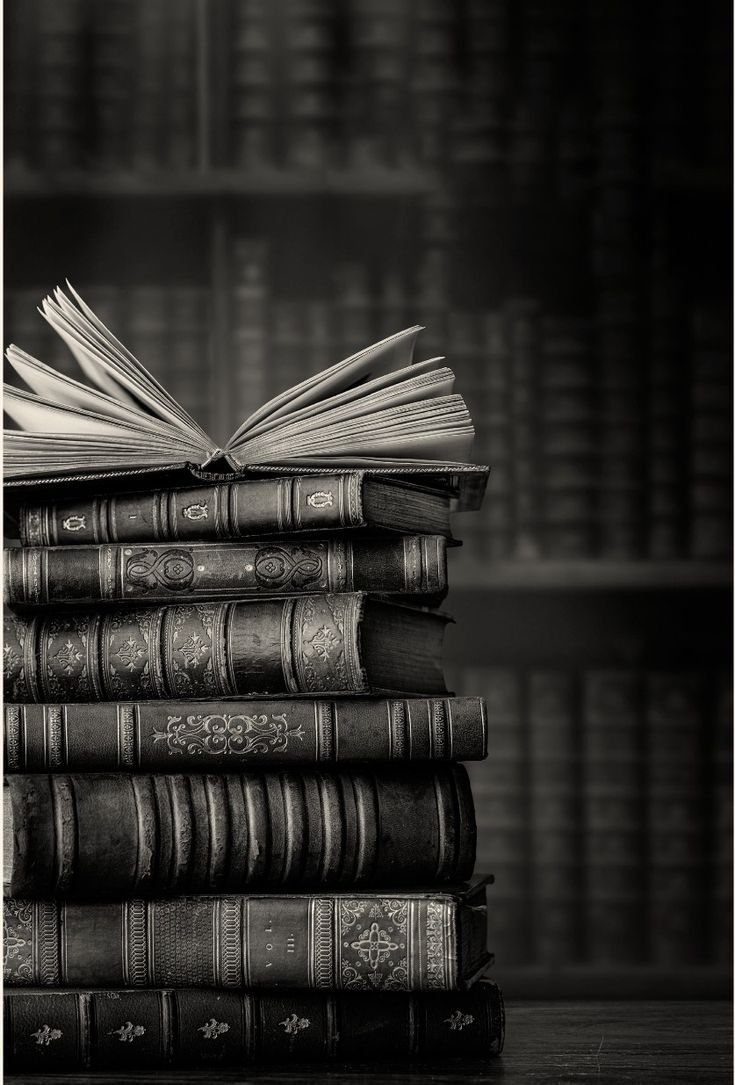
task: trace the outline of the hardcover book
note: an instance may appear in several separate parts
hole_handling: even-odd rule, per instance
[[[501,1054],[504,1038],[504,1009],[501,991],[492,981],[481,980],[466,991],[413,993],[390,991],[338,994],[313,991],[244,991],[158,988],[149,990],[7,990],[4,996],[4,1066],[10,1072],[41,1072],[97,1070],[140,1071],[166,1068],[205,1069],[274,1061],[299,1064],[309,1061],[480,1058]]]
[[[72,771],[175,771],[236,772],[265,764],[296,764],[374,761],[481,761],[487,754],[487,717],[484,699],[478,697],[447,697],[439,698],[373,698],[158,702],[6,705],[4,709],[5,773]]]
[[[144,699],[216,698],[270,694],[348,694],[390,691],[433,694],[446,692],[441,668],[441,646],[447,617],[353,594],[344,594],[156,607],[121,607],[107,610],[53,611],[38,614],[4,611],[4,666],[5,698],[8,703],[40,702],[133,701]]]
[[[398,886],[461,881],[470,876],[475,860],[475,823],[471,792],[465,768],[455,764],[449,766],[357,768],[334,771],[250,771],[235,775],[149,775],[103,774],[9,775],[4,786],[5,892],[18,896],[157,894],[293,887],[390,884]]]
[[[440,536],[405,535],[398,538],[370,539],[333,538],[304,541],[272,540],[256,543],[193,543],[165,546],[109,544],[68,547],[21,547],[4,550],[4,580],[5,602],[11,605],[66,605],[113,601],[165,602],[178,599],[202,600],[361,591],[411,597],[416,601],[438,604],[447,592],[446,540]]]
[[[487,968],[485,879],[477,878],[458,889],[362,893],[176,897],[171,899],[113,901],[109,902],[5,899],[6,944],[13,945],[5,970],[5,986],[102,987],[287,987],[369,992],[458,990],[470,985]]]
[[[64,495],[55,503],[22,505],[18,514],[17,534],[23,546],[58,546],[90,543],[177,542],[305,533],[363,528],[449,536],[449,493],[387,479],[366,477],[361,471],[341,473],[247,480],[183,488],[111,495],[102,493],[74,499]]]

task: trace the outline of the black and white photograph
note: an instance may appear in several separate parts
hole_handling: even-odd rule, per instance
[[[731,1085],[733,1074],[733,7],[720,0],[197,0],[5,0],[3,7],[3,494],[4,978],[3,1079],[9,1085],[311,1085]]]

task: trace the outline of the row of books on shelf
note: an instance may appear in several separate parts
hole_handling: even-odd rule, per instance
[[[204,425],[222,430],[271,396],[353,352],[360,344],[418,322],[427,325],[426,353],[438,353],[449,342],[462,389],[476,425],[475,457],[493,463],[492,482],[481,514],[456,521],[459,534],[474,559],[499,558],[726,559],[732,548],[731,328],[715,306],[674,307],[671,296],[654,288],[646,310],[629,291],[601,290],[592,317],[549,313],[537,298],[511,298],[484,312],[453,309],[441,268],[430,264],[413,283],[393,271],[376,279],[364,263],[339,267],[332,298],[290,299],[274,296],[267,244],[237,235],[232,242],[225,360],[212,367],[214,333],[210,292],[195,286],[95,287],[82,291],[105,322]],[[35,356],[70,374],[76,367],[65,345],[36,313],[37,289],[9,293],[6,322],[9,335]]]
[[[353,0],[346,6],[295,0],[288,4],[233,3],[201,9],[196,0],[127,3],[117,0],[103,6],[37,0],[36,5],[18,5],[7,13],[9,121],[5,161],[33,169],[91,167],[147,170],[194,167],[213,151],[221,165],[306,168],[426,165],[453,170],[478,168],[508,182],[514,195],[536,188],[574,197],[596,180],[618,180],[623,172],[638,169],[640,115],[635,76],[643,54],[657,58],[648,69],[650,147],[663,157],[721,155],[718,141],[694,141],[692,133],[709,126],[691,120],[705,116],[713,130],[724,121],[716,90],[727,85],[729,58],[716,34],[710,33],[699,56],[700,79],[693,74],[689,29],[683,19],[662,11],[645,23],[622,12],[595,11],[584,21],[572,18],[563,5],[523,4],[517,14],[506,1],[460,8],[432,3],[375,5]],[[588,87],[595,87],[598,106],[588,107]]]
[[[455,687],[481,692],[487,698],[491,755],[485,763],[468,763],[478,823],[478,866],[494,870],[493,908],[498,962],[556,967],[577,962],[609,967],[646,964],[674,968],[686,963],[728,964],[732,955],[732,676],[682,672],[644,672],[622,669],[571,671],[457,666]]]

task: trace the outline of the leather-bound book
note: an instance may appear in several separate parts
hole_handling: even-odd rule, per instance
[[[68,774],[8,776],[4,787],[5,860],[5,891],[14,896],[157,894],[332,885],[409,885],[461,881],[472,873],[475,854],[474,812],[468,778],[462,765],[396,769],[389,766],[335,771],[249,772],[236,775],[188,775]]]
[[[375,1061],[485,1058],[501,1054],[504,1037],[504,1011],[502,995],[496,984],[484,979],[465,992],[402,993],[394,991],[340,994],[305,991],[247,991],[184,989],[52,991],[46,990],[7,990],[4,996],[4,1065],[9,1072],[70,1072],[87,1070],[148,1071],[170,1067],[189,1070],[248,1065],[261,1062]]]
[[[417,597],[424,602],[439,603],[447,591],[446,540],[440,536],[405,535],[397,538],[365,539],[337,538],[293,541],[275,540],[257,543],[193,543],[168,546],[108,544],[73,547],[38,547],[5,549],[5,603],[22,606],[67,605],[112,601],[157,602],[255,598],[290,594],[361,591]]]
[[[17,517],[20,540],[25,546],[62,546],[95,543],[184,542],[292,535],[367,527],[401,532],[449,535],[449,493],[433,489],[344,471],[332,474],[276,477],[130,493],[83,496],[21,506]]]
[[[441,663],[441,649],[446,617],[353,594],[344,594],[169,606],[123,607],[108,610],[54,611],[41,614],[4,612],[4,675],[6,703],[116,701],[294,694],[401,692],[432,694],[445,692]]]
[[[436,697],[432,698],[367,698],[264,700],[113,703],[6,705],[4,709],[5,772],[175,771],[236,772],[270,763],[288,765],[363,761],[482,760],[487,753],[487,720],[485,703],[482,697]]]
[[[78,902],[11,898],[5,900],[6,943],[10,948],[5,970],[5,986],[108,987],[318,988],[351,992],[436,991],[460,989],[474,982],[487,968],[485,879],[476,878],[469,884],[447,889],[308,894],[176,897],[171,899]]]

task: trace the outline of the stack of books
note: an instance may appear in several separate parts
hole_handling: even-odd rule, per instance
[[[171,464],[162,476],[163,453],[184,413],[85,305],[60,293],[43,307],[95,388],[60,374],[13,347],[8,359],[32,390],[8,389],[8,412],[21,428],[5,433],[20,545],[6,552],[5,688],[6,1066],[18,1069],[194,1067],[271,1060],[486,1056],[502,1050],[504,1021],[500,990],[487,978],[486,877],[474,876],[476,824],[468,775],[458,762],[486,756],[486,712],[483,698],[448,696],[441,671],[441,645],[447,618],[435,609],[445,596],[451,503],[478,504],[487,472],[461,462],[405,461],[433,435],[432,451],[464,448],[469,422],[444,368],[411,360],[415,328],[370,347],[257,411],[226,446],[231,462],[281,438],[295,459],[323,425],[322,446],[342,441],[331,459],[229,475],[201,471],[183,487]],[[138,428],[140,464],[125,471],[119,461]],[[379,441],[405,453],[390,469],[378,465]],[[116,490],[91,465],[95,454],[117,471]],[[143,490],[139,479],[154,464],[160,468]],[[193,454],[199,434],[186,419]],[[104,436],[118,429],[115,453]]]

